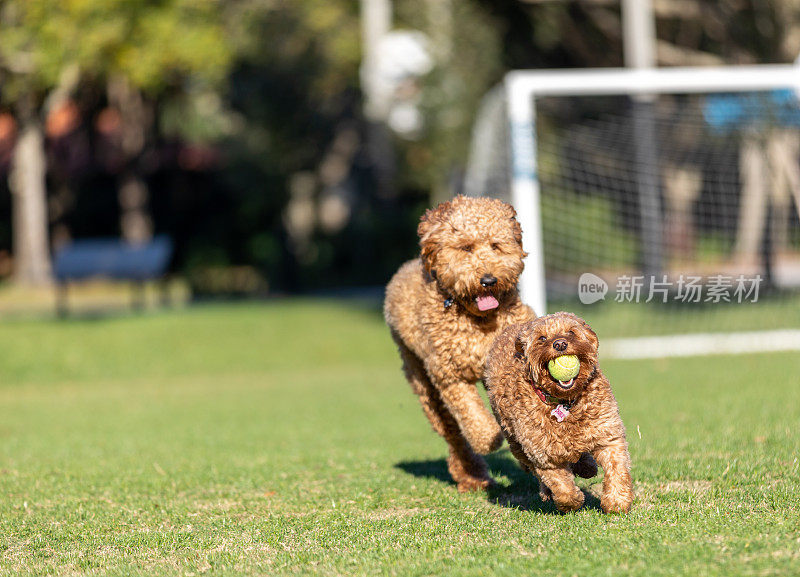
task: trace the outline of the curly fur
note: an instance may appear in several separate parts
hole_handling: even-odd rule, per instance
[[[422,256],[403,265],[388,284],[384,308],[385,318],[399,349],[405,374],[434,430],[449,444],[448,468],[460,491],[484,489],[492,482],[482,456],[498,448],[504,439],[497,422],[485,406],[475,384],[483,378],[485,357],[496,336],[507,326],[535,318],[535,313],[520,301],[517,290],[518,278],[523,269],[522,233],[513,208],[500,200],[459,196],[426,212],[418,226]],[[476,299],[488,295],[495,298],[499,306],[481,312]],[[497,282],[491,287],[482,286],[481,279],[487,275],[495,277]]]
[[[627,512],[631,507],[633,496],[629,456],[624,428],[610,384],[600,369],[597,356],[598,338],[584,320],[570,313],[560,312],[506,328],[495,341],[487,357],[486,384],[491,404],[514,455],[525,469],[537,475],[540,480],[540,495],[545,500],[552,498],[560,511],[571,511],[582,507],[584,496],[574,482],[574,473],[584,476],[596,470],[591,454],[605,472],[600,506],[606,512]],[[580,372],[568,389],[551,377],[547,369],[549,360],[564,354],[577,355],[580,361]],[[561,423],[550,413],[557,403],[548,402],[546,394],[571,404],[568,415]],[[536,391],[536,387],[545,394],[545,401]]]

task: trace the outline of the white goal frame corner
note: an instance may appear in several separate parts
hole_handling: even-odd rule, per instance
[[[751,65],[747,66],[619,69],[514,70],[507,73],[504,82],[506,94],[511,157],[511,199],[523,232],[523,245],[529,254],[520,282],[520,292],[523,302],[529,303],[540,316],[547,313],[546,287],[542,231],[540,183],[537,170],[536,113],[536,98],[546,96],[581,96],[626,95],[642,97],[659,94],[728,93],[790,89],[800,94],[800,56],[796,64]]]

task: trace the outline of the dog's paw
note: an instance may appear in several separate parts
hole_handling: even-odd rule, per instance
[[[461,454],[455,454],[451,452],[447,462],[449,471],[453,480],[457,483],[458,491],[462,493],[467,492],[484,490],[492,486],[493,482],[485,462],[481,457],[472,453],[467,455]]]
[[[581,508],[584,502],[584,494],[576,488],[574,492],[563,494],[553,494],[553,500],[558,510],[565,513],[575,511]]]
[[[612,497],[603,495],[601,499],[601,507],[604,512],[608,514],[622,514],[627,513],[630,511],[632,504],[632,498],[624,498],[616,496]]]
[[[487,490],[495,484],[491,478],[483,478],[471,477],[469,478],[463,478],[457,483],[458,492],[463,493]]]

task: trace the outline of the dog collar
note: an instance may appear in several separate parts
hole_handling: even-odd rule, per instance
[[[570,414],[570,410],[576,402],[576,400],[570,401],[560,399],[547,393],[535,385],[536,384],[531,380],[528,381],[542,402],[551,407],[553,407],[550,413],[559,423],[563,422]]]
[[[530,379],[528,382],[542,402],[549,405],[560,405],[569,411],[576,402],[575,400],[569,401],[556,397],[546,392],[539,387]]]

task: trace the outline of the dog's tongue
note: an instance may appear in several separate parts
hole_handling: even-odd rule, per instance
[[[476,302],[479,310],[481,311],[485,311],[493,309],[499,306],[499,303],[495,297],[491,295],[484,295],[476,298]]]

